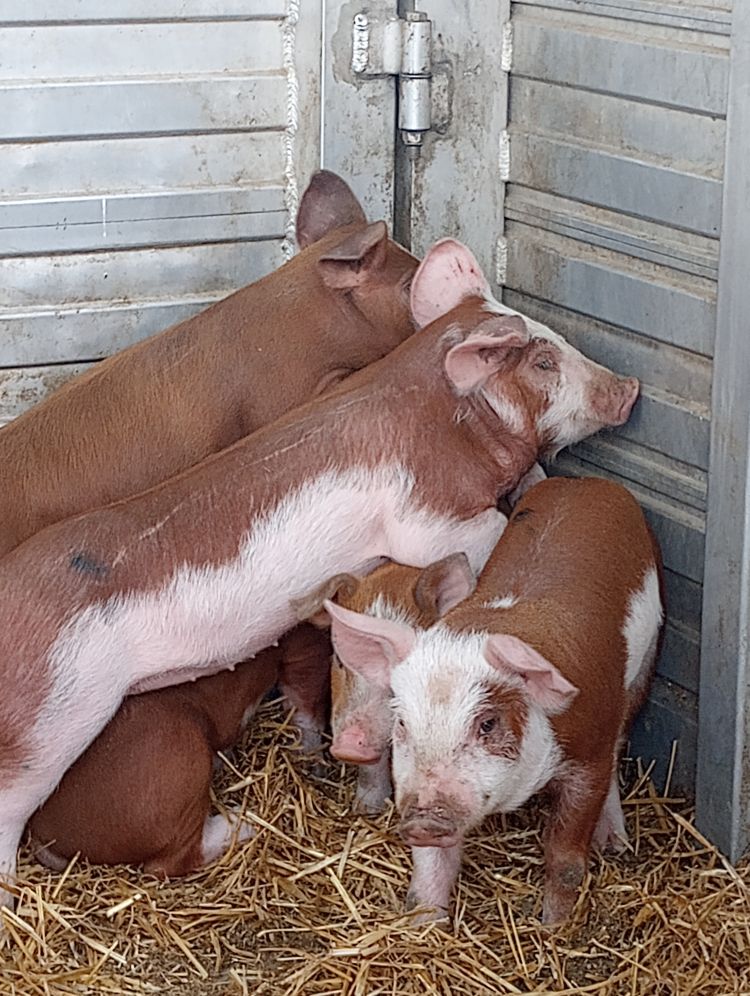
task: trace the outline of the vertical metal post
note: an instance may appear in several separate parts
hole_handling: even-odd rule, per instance
[[[414,155],[398,138],[397,133],[394,137],[395,159],[395,175],[393,215],[393,233],[395,240],[407,248],[411,249],[411,235],[412,189],[414,166]],[[399,17],[403,18],[409,13],[413,12],[415,7],[415,0],[398,0],[397,10]],[[397,107],[396,116],[398,122],[399,110]]]
[[[750,281],[747,274],[750,261],[750,113],[750,3],[734,3],[729,87],[713,388],[701,658],[696,803],[698,827],[733,860],[737,860],[750,843],[750,671],[748,667],[750,574],[750,493],[748,448],[750,444]]]

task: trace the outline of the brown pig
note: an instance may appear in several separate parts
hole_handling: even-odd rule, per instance
[[[331,172],[315,173],[302,198],[297,219],[297,238],[302,251],[279,269],[175,326],[106,359],[0,429],[0,556],[51,523],[145,490],[195,464],[320,393],[349,374],[384,356],[414,331],[408,288],[419,261],[388,238],[385,222],[367,223],[362,207],[344,181]]]
[[[545,788],[554,799],[546,833],[543,922],[554,925],[568,918],[587,868],[590,842],[618,844],[626,838],[617,779],[617,760],[626,731],[646,692],[654,664],[663,617],[660,553],[638,505],[625,488],[602,479],[554,479],[533,487],[517,505],[472,594],[426,632],[400,620],[375,619],[326,603],[333,618],[332,633],[337,655],[346,666],[381,686],[387,682],[393,693],[393,776],[402,837],[413,847],[414,871],[408,897],[409,905],[433,907],[444,915],[459,867],[464,835],[490,813],[512,811]]]
[[[301,619],[310,618],[317,627],[328,628],[331,620],[323,608],[326,599],[334,599],[341,606],[360,613],[407,622],[419,628],[427,628],[473,590],[477,580],[464,553],[455,553],[422,569],[391,563],[380,567],[364,578],[348,574],[337,575],[306,599],[294,606]],[[391,794],[390,763],[390,688],[376,685],[343,666],[334,653],[331,669],[331,719],[332,735],[331,754],[339,760],[360,765],[353,810],[372,814],[382,811]]]
[[[324,672],[330,652],[328,637],[311,627],[299,627],[282,638],[278,647],[269,648],[235,667],[201,679],[129,697],[94,742],[66,773],[59,786],[28,823],[41,862],[61,870],[76,853],[93,864],[141,864],[147,872],[174,877],[186,874],[219,857],[227,849],[235,833],[240,841],[252,833],[234,814],[210,816],[210,790],[215,752],[234,746],[265,694],[284,676],[285,665]],[[295,673],[293,683],[296,690],[306,688],[305,680]]]

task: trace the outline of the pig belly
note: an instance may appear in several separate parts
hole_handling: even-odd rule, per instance
[[[130,696],[194,681],[227,670],[234,671],[239,662],[229,665],[222,663],[197,667],[178,668],[153,675],[136,682],[129,687],[126,694]]]

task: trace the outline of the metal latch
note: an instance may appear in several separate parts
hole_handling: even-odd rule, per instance
[[[416,154],[422,144],[424,134],[431,127],[431,56],[432,24],[424,11],[407,12],[403,19],[395,18],[379,19],[371,14],[359,13],[354,18],[352,37],[352,72],[360,76],[376,76],[393,75],[398,77],[399,93],[399,110],[398,127],[403,143]]]

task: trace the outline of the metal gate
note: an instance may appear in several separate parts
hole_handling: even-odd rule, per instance
[[[294,215],[297,188],[320,161],[321,3],[272,0],[47,0],[0,0],[0,381],[0,422],[8,420],[87,364],[190,315],[281,263],[289,219]]]
[[[732,857],[747,844],[750,815],[746,657],[748,640],[748,432],[750,341],[744,316],[750,313],[750,229],[742,215],[750,201],[750,128],[745,115],[750,83],[750,6],[725,0],[471,0],[424,0],[420,7],[433,21],[431,66],[412,64],[386,44],[397,0],[109,0],[0,0],[0,421],[7,420],[87,364],[202,308],[281,262],[298,189],[320,161],[346,175],[375,218],[395,210],[396,231],[418,251],[447,233],[470,244],[508,303],[558,329],[590,356],[642,380],[643,396],[628,426],[578,447],[556,464],[561,472],[602,474],[624,481],[642,502],[662,542],[667,568],[669,620],[659,675],[634,741],[635,749],[665,765],[673,738],[680,741],[672,785],[696,791],[699,822]],[[416,108],[416,130],[395,146],[398,83],[390,74],[399,60],[411,67],[419,94],[431,76],[431,131],[421,131],[424,107]],[[400,0],[399,11],[408,17],[414,0]]]
[[[627,427],[576,447],[556,461],[555,472],[604,475],[624,482],[644,505],[664,550],[669,611],[665,645],[653,691],[632,738],[635,752],[657,761],[656,777],[664,778],[673,740],[679,741],[671,784],[677,791],[696,791],[699,823],[734,858],[747,845],[750,822],[750,771],[743,751],[747,736],[745,659],[748,639],[747,440],[750,337],[747,333],[746,277],[750,144],[745,120],[750,89],[750,11],[738,4],[732,24],[731,0],[535,0],[473,3],[459,18],[452,0],[425,0],[421,5],[433,22],[433,66],[451,75],[451,108],[441,105],[443,85],[433,97],[433,112],[443,129],[425,134],[422,155],[405,170],[413,243],[419,250],[444,233],[458,234],[472,246],[509,304],[557,329],[591,357],[642,381],[642,397]],[[734,132],[727,135],[728,95],[735,103]],[[732,167],[733,182],[724,189],[722,179]],[[722,282],[718,285],[721,230]]]

